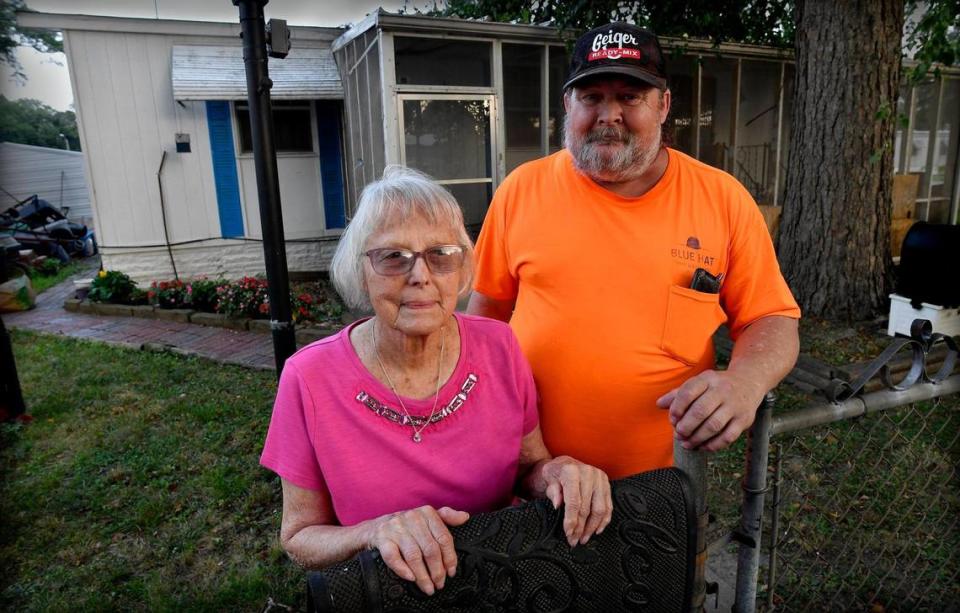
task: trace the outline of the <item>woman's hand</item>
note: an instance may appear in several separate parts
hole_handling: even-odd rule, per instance
[[[557,509],[561,503],[565,504],[563,526],[564,532],[571,547],[580,544],[585,544],[592,535],[601,533],[611,521],[613,508],[610,485],[607,475],[596,467],[585,464],[567,456],[561,456],[544,462],[540,467],[540,476],[545,485],[545,495]]]
[[[423,506],[418,508],[381,517],[372,521],[372,533],[369,543],[370,547],[378,549],[386,565],[401,578],[415,582],[424,593],[431,595],[438,589],[442,589],[447,576],[454,576],[457,564],[454,542],[447,526],[459,526],[468,520],[470,514],[445,507],[436,510],[431,506]]]
[[[570,547],[586,543],[592,535],[601,533],[611,521],[613,508],[610,485],[607,475],[601,470],[566,456],[552,457],[544,444],[539,425],[522,438],[518,475],[518,489],[521,494],[530,497],[547,497],[556,508],[565,503],[563,527]]]

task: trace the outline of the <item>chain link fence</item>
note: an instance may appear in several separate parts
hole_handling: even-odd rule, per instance
[[[761,610],[810,611],[960,611],[960,400],[954,395],[890,409],[771,438],[768,509],[764,524],[769,554],[766,576],[761,571]]]
[[[709,559],[740,556],[736,563],[738,576],[734,611],[863,611],[873,613],[925,611],[960,613],[960,393],[956,340],[929,334],[918,328],[912,339],[894,339],[878,358],[839,370],[807,357],[791,374],[780,398],[773,402],[770,424],[756,424],[750,433],[754,443],[742,442],[708,458],[706,500],[711,519],[706,538]],[[755,582],[740,580],[755,574],[757,564],[743,557],[745,550],[757,555],[759,546],[759,571]],[[764,501],[761,518],[758,505],[750,509],[747,499],[759,495]],[[725,340],[720,338],[719,353],[728,353]]]

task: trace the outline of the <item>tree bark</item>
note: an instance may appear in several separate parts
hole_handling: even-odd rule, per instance
[[[835,319],[862,320],[886,309],[890,275],[890,232],[895,114],[900,78],[901,42],[904,14],[904,0],[801,0],[797,7],[795,96],[793,108],[791,141],[779,240],[779,254],[783,272],[805,314]]]

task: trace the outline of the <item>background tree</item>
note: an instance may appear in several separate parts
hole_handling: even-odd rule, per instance
[[[894,114],[900,81],[900,53],[905,5],[902,0],[800,0],[797,13],[796,68],[791,138],[779,239],[779,254],[782,270],[804,311],[832,318],[864,319],[885,309],[888,288],[889,242],[892,195]]]
[[[13,71],[13,76],[23,81],[26,77],[16,57],[16,48],[24,44],[44,53],[60,52],[63,50],[61,37],[59,33],[47,31],[23,29],[17,27],[16,18],[16,12],[27,10],[22,0],[0,0],[0,57]]]
[[[575,0],[545,0],[535,3],[519,0],[448,0],[437,13],[477,19],[486,17],[498,21],[541,24],[548,23],[562,29],[581,31],[612,21],[628,21],[650,28],[662,36],[690,37],[710,40],[716,43],[730,41],[782,47],[791,45],[793,40],[793,3],[785,0],[691,0],[623,2],[619,0],[597,0],[590,2]]]
[[[76,118],[73,111],[58,111],[36,100],[26,99],[11,101],[0,94],[0,142],[11,142],[64,149],[66,145],[64,137],[69,141],[71,150],[80,150]]]
[[[907,44],[918,64],[907,73],[913,81],[922,79],[935,62],[951,65],[960,60],[960,0],[717,0],[642,0],[637,2],[564,0],[543,0],[534,4],[513,0],[447,0],[440,14],[526,23],[546,23],[579,31],[613,20],[631,21],[666,36],[704,38],[716,43],[731,41],[785,47],[795,45],[796,65],[792,127],[780,237],[780,259],[786,278],[806,314],[854,320],[870,317],[885,309],[890,276],[889,244],[894,117],[901,76],[901,50],[905,11],[912,15],[906,30]]]

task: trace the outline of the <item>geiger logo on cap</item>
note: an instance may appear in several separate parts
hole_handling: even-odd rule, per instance
[[[635,45],[639,44],[635,37],[631,34],[623,32],[616,32],[609,30],[606,34],[602,33],[596,35],[592,44],[592,51],[588,56],[588,61],[593,61],[599,59],[608,59],[615,60],[623,57],[640,59],[641,55],[640,50],[635,48],[624,48],[623,44]],[[608,49],[607,46],[613,44],[617,44],[616,48]]]

